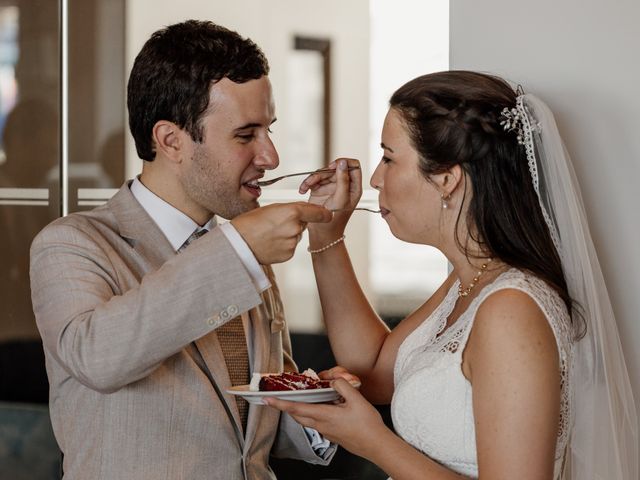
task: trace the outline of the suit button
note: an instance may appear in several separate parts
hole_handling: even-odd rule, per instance
[[[222,320],[227,320],[229,317],[229,312],[227,310],[223,310],[219,315]]]
[[[213,323],[215,323],[213,318],[210,318],[207,323],[211,326],[215,324]]]
[[[234,316],[238,314],[238,308],[236,305],[232,305],[228,307],[227,310],[230,316]]]

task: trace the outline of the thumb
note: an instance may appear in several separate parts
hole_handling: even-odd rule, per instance
[[[332,221],[333,215],[331,211],[322,206],[308,203],[304,202],[298,202],[299,212],[299,220],[306,223],[326,223]]]
[[[339,378],[331,382],[331,386],[347,401],[352,400],[356,398],[360,395],[356,388],[343,378]]]
[[[336,171],[336,189],[333,195],[333,208],[343,208],[348,207],[350,197],[349,193],[350,189],[350,177],[348,167],[348,163],[346,159],[339,159]]]

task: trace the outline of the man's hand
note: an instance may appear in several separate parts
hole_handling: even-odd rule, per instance
[[[265,265],[284,262],[292,257],[304,231],[308,223],[330,222],[332,218],[332,213],[324,207],[303,202],[273,204],[250,211],[234,218],[231,223],[249,246],[259,263]]]

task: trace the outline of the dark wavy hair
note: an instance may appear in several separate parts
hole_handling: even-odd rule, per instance
[[[242,38],[239,34],[208,21],[190,20],[172,25],[155,32],[144,45],[136,58],[129,78],[127,90],[127,103],[129,115],[129,124],[139,157],[148,161],[154,161],[155,155],[152,139],[152,129],[158,120],[169,120],[188,132],[194,141],[201,142],[203,138],[201,119],[209,104],[210,86],[225,77],[237,83],[244,83],[268,74],[269,66],[266,58],[260,48],[251,40]]]
[[[573,303],[569,294],[559,255],[554,245],[534,189],[524,146],[519,144],[514,132],[506,132],[500,124],[501,109],[515,107],[517,94],[507,82],[495,76],[469,71],[447,71],[420,76],[400,87],[390,98],[390,107],[399,112],[405,124],[414,147],[419,155],[419,170],[429,182],[432,175],[442,173],[458,164],[465,173],[463,203],[468,201],[467,218],[470,238],[476,241],[485,253],[501,260],[512,267],[529,271],[546,282],[557,292],[571,313]],[[468,238],[463,244],[458,235],[460,212],[456,221],[456,243],[468,257],[473,256],[468,248]],[[471,194],[467,195],[467,177],[470,184]]]

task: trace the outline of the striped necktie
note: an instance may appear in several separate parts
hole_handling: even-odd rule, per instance
[[[191,243],[207,233],[208,233],[208,229],[196,229],[187,239],[180,247],[177,251],[177,253],[180,253],[186,249],[190,243]]]

